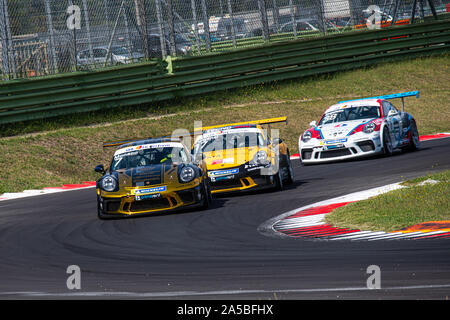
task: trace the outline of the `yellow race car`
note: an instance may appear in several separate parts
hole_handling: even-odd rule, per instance
[[[256,189],[261,188],[273,188],[281,191],[284,185],[293,183],[293,173],[289,150],[286,144],[278,137],[271,138],[267,130],[261,126],[288,121],[286,117],[276,118],[207,127],[196,129],[192,153],[196,159],[200,157],[206,163],[208,176],[210,180],[212,194]]]
[[[96,166],[95,171],[104,175],[96,183],[98,214],[99,219],[125,217],[169,211],[187,207],[200,207],[204,209],[208,208],[211,203],[211,191],[206,172],[206,166],[204,162],[194,164],[189,150],[178,139],[166,138],[159,138],[128,142],[124,144],[120,142],[106,143],[105,147],[119,146],[107,171],[103,165]]]

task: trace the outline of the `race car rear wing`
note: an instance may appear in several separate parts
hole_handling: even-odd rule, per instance
[[[136,138],[125,140],[116,141],[104,142],[103,144],[103,148],[116,147],[135,142],[146,140],[154,140],[158,139],[167,140],[167,142],[172,141],[177,141],[183,137],[184,136],[178,136],[174,137],[168,136],[163,136],[165,137],[149,138]]]
[[[195,128],[195,132],[202,131],[206,131],[212,129],[229,127],[233,126],[248,125],[268,125],[276,123],[280,123],[285,122],[287,125],[287,117],[276,117],[278,118],[274,118],[258,120],[243,122],[227,124],[218,125],[205,127],[197,128]]]
[[[385,100],[401,98],[402,100],[402,111],[404,111],[404,99],[405,97],[416,96],[416,98],[419,98],[419,91],[409,91],[411,92],[407,92],[392,94],[388,95],[378,96],[366,98],[343,101],[338,102],[341,103],[343,103],[360,100],[376,99],[380,99]]]
[[[287,117],[280,117],[276,118],[266,119],[252,121],[213,126],[195,128],[194,132],[184,135],[176,135],[176,139],[180,139],[181,140],[186,137],[190,136],[191,138],[207,130],[211,129],[227,127],[233,126],[246,125],[250,124],[263,125],[267,124],[268,125],[275,123],[280,123],[285,122],[287,125]],[[105,142],[103,144],[103,148],[116,147],[126,144],[144,140],[149,139],[174,139],[174,136],[167,135],[162,137],[154,138],[136,138],[124,140]]]
[[[142,140],[143,139],[130,139],[130,140],[112,141],[108,142],[104,142],[103,144],[103,148],[114,147],[115,147],[130,143]]]

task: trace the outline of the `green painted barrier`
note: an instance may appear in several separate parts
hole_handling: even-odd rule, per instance
[[[450,25],[447,20],[375,30],[350,32],[322,37],[284,41],[243,49],[197,57],[174,58],[164,62],[151,62],[99,71],[63,75],[37,79],[6,82],[0,83],[0,124],[39,119],[116,107],[137,105],[269,82],[304,77],[374,65],[380,63],[436,54],[444,54],[450,52]]]

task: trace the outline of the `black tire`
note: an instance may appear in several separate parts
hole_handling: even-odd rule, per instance
[[[286,160],[286,166],[285,171],[286,169],[286,175],[284,181],[287,185],[291,184],[294,182],[292,165],[290,157],[290,153],[288,149],[287,151]]]
[[[205,210],[209,209],[212,203],[212,196],[210,190],[209,183],[205,181],[203,185],[202,192],[203,202],[201,206],[201,209]]]
[[[414,120],[411,122],[410,133],[410,143],[408,147],[407,148],[408,151],[413,151],[417,150],[420,146],[419,134],[416,123]]]
[[[97,203],[97,215],[98,219],[103,220],[107,220],[112,218],[110,217],[104,213],[102,209],[100,208],[100,204],[98,200]]]
[[[274,191],[283,191],[284,189],[284,185],[282,177],[281,170],[279,169],[277,173],[273,176],[274,182]]]
[[[390,136],[389,131],[386,127],[383,131],[383,152],[385,156],[389,156],[392,155],[393,151],[392,143],[391,140]]]

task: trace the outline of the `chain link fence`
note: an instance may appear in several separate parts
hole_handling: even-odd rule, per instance
[[[202,55],[207,53],[257,45],[272,41],[279,41],[297,38],[312,37],[366,28],[366,21],[373,12],[367,9],[376,4],[383,22],[392,21],[395,10],[395,19],[410,19],[415,2],[419,18],[432,14],[429,2],[409,0],[0,0],[0,63],[2,80],[28,78],[52,74],[98,69],[111,65],[128,64],[155,58],[165,58],[169,56]],[[438,14],[450,10],[450,0],[432,0]]]

